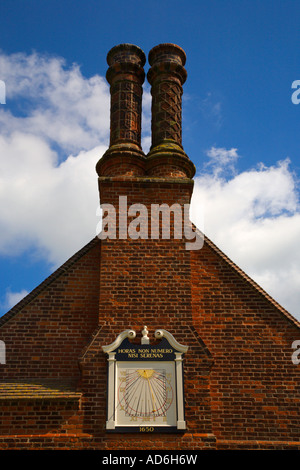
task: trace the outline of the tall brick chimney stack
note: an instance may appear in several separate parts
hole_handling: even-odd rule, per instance
[[[151,152],[145,157],[140,146],[140,140],[142,85],[144,78],[143,66],[145,61],[144,53],[137,46],[123,44],[113,48],[108,54],[108,67],[107,78],[111,87],[111,145],[97,165],[99,191],[101,206],[108,204],[101,236],[101,248],[99,318],[108,325],[109,339],[113,340],[116,324],[120,329],[138,329],[140,324],[150,326],[153,331],[163,325],[174,329],[177,318],[191,318],[190,292],[190,250],[186,249],[185,226],[186,207],[190,202],[193,189],[195,168],[183,150],[181,143],[181,104],[182,84],[187,76],[183,65],[186,55],[178,46],[166,44],[158,46],[150,52],[150,62],[152,66],[149,73],[153,99],[153,142]],[[182,236],[178,236],[178,228],[182,228]],[[107,235],[110,226],[114,229]],[[102,344],[109,343],[106,338]]]
[[[121,44],[112,48],[107,55],[107,62],[109,66],[106,77],[110,85],[111,100],[110,119],[110,145],[108,150],[99,161],[96,167],[96,170],[99,176],[136,176],[144,174],[145,170],[145,156],[141,147],[141,124],[143,83],[145,78],[145,73],[143,67],[146,61],[145,53],[137,46],[130,44]]]
[[[182,145],[182,95],[183,91],[182,87],[187,77],[187,73],[184,67],[186,60],[185,52],[178,46],[174,44],[160,44],[152,49],[149,54],[148,60],[151,67],[147,75],[148,80],[151,85],[152,103],[152,145],[149,153],[147,157],[147,174],[154,176],[192,178],[195,173],[195,167],[184,151]]]

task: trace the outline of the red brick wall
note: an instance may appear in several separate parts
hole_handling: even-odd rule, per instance
[[[184,240],[103,240],[100,259],[100,241],[94,245],[19,312],[0,327],[1,338],[7,342],[7,366],[1,366],[2,377],[74,377],[78,379],[78,388],[83,394],[82,398],[70,400],[1,401],[1,429],[0,448],[83,448],[106,449],[151,449],[258,448],[287,448],[292,445],[299,448],[299,368],[291,363],[292,341],[300,338],[299,329],[227,262],[208,241],[200,251],[185,251]],[[111,343],[122,330],[133,327],[137,332],[136,342],[140,342],[140,332],[145,323],[152,336],[156,328],[164,328],[170,331],[180,343],[190,346],[184,362],[185,386],[185,406],[187,430],[184,434],[159,435],[109,434],[105,431],[107,362],[101,346]],[[139,199],[139,191],[143,192],[144,201],[153,202],[163,200],[170,203],[179,197],[182,203],[189,201],[191,186],[157,182],[155,189],[144,181],[138,189],[127,181],[126,188],[129,204]],[[124,183],[106,181],[105,192],[112,201],[124,190]],[[52,355],[57,345],[62,352],[61,356]]]
[[[45,379],[58,380],[59,385],[70,379],[80,388],[80,373],[78,357],[90,338],[98,323],[99,283],[100,241],[97,239],[72,258],[17,306],[1,318],[0,335],[6,346],[6,364],[0,364],[0,381],[13,382],[27,383],[30,378],[34,384]],[[82,418],[80,398],[49,399],[45,398],[27,399],[25,394],[21,399],[4,399],[0,397],[0,448],[50,448],[54,445],[60,448],[63,444],[65,435],[69,436],[82,434]],[[51,438],[50,434],[55,434],[56,438]],[[76,445],[82,446],[82,441]],[[58,436],[63,436],[61,441]]]
[[[248,282],[207,243],[202,250],[192,252],[193,324],[214,358],[214,364],[211,370],[210,381],[210,390],[212,409],[213,431],[217,438],[219,448],[225,448],[229,445],[227,441],[239,441],[239,445],[247,441],[246,447],[250,445],[248,441],[274,441],[282,441],[299,442],[300,432],[300,417],[299,413],[300,397],[299,383],[300,367],[293,364],[291,358],[293,351],[291,347],[293,341],[300,338],[300,329]]]
[[[91,249],[77,260],[65,271],[64,267],[60,268],[57,276],[28,303],[5,322],[6,317],[1,318],[0,325],[1,339],[6,343],[6,365],[0,365],[0,379],[10,378],[39,377],[79,377],[78,357],[98,323],[99,281],[100,251],[100,241],[97,241]]]
[[[188,203],[192,187],[191,183],[173,183],[165,181],[155,182],[150,179],[133,179],[121,181],[105,179],[101,184],[101,203],[109,202],[117,208],[119,204],[119,196],[126,195],[128,207],[133,204],[142,202],[147,208],[149,216],[149,238],[145,240],[102,240],[101,263],[100,318],[114,327],[113,335],[123,326],[142,329],[144,322],[148,321],[149,325],[169,324],[174,324],[175,318],[180,323],[190,312],[190,267],[189,254],[183,240],[152,240],[150,231],[151,219],[151,204],[159,204]]]
[[[1,405],[0,410],[0,436],[23,435],[35,435],[56,433],[75,434],[82,431],[82,422],[80,414],[78,401],[70,400],[51,400],[43,399],[32,401],[34,400],[19,399],[21,400],[6,400],[0,401]]]
[[[214,439],[211,432],[209,385],[208,376],[211,360],[192,327],[190,253],[185,248],[185,240],[166,240],[134,240],[130,239],[124,240],[102,240],[101,251],[101,273],[99,313],[100,328],[91,345],[83,355],[81,363],[83,389],[86,393],[82,400],[82,407],[84,415],[84,431],[94,435],[101,448],[135,449],[142,448],[181,449],[185,446],[192,448],[199,448],[214,445]],[[159,434],[144,436],[133,434],[110,434],[105,431],[106,417],[107,390],[106,386],[107,374],[107,358],[102,351],[102,346],[111,343],[121,331],[131,328],[137,331],[136,342],[140,342],[143,325],[148,326],[151,345],[155,343],[154,333],[159,327],[169,330],[181,344],[189,344],[190,350],[185,362],[186,405],[186,418],[189,424],[189,431],[186,435],[175,434],[171,435]],[[118,207],[120,195],[126,195],[128,205],[143,202],[151,214],[151,203],[166,203],[171,206],[174,202],[189,203],[192,186],[192,181],[181,182],[147,179],[113,179],[105,178],[100,181],[102,203],[108,202]],[[150,216],[149,218],[149,238],[150,234]]]

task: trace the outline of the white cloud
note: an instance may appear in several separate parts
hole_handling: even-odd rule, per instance
[[[290,161],[286,159],[275,166],[268,167],[261,165],[254,169],[238,173],[234,170],[230,177],[224,178],[223,175],[226,170],[224,163],[232,166],[232,157],[235,161],[238,155],[236,149],[229,150],[226,157],[226,149],[221,149],[218,153],[215,149],[207,155],[212,156],[216,165],[215,157],[219,152],[221,156],[220,166],[196,178],[192,204],[193,220],[215,244],[272,296],[296,317],[300,319],[300,247],[299,243],[300,235],[300,216],[298,196],[295,177],[289,167]]]
[[[28,133],[33,133],[58,146],[67,152],[75,152],[79,149],[90,149],[95,146],[108,141],[109,131],[109,91],[107,82],[104,78],[96,75],[88,79],[82,76],[80,68],[75,64],[68,68],[62,58],[44,56],[36,53],[29,55],[18,53],[8,56],[0,53],[0,62],[1,78],[6,84],[6,96],[7,106],[1,109],[0,122],[2,135],[10,134],[12,129]],[[19,113],[14,115],[7,110],[10,103],[14,104]],[[23,117],[21,113],[26,113]]]
[[[233,172],[236,162],[239,157],[238,152],[237,154],[237,149],[233,148],[229,150],[223,148],[219,148],[213,147],[207,151],[207,155],[209,159],[205,166],[207,167],[211,167],[214,174],[217,175],[224,172],[225,168],[230,171]]]
[[[18,255],[31,246],[42,257],[55,266],[61,263],[95,235],[95,213],[99,200],[95,167],[96,163],[106,150],[109,132],[109,90],[104,78],[95,76],[88,79],[83,77],[78,66],[66,67],[63,59],[44,56],[35,53],[31,55],[15,54],[8,56],[0,53],[0,69],[7,88],[7,104],[0,109],[0,123],[2,130],[0,138],[0,222],[1,228],[0,253]]]
[[[52,263],[56,265],[62,262],[75,251],[95,235],[95,214],[99,199],[97,187],[97,176],[95,170],[96,163],[105,151],[106,146],[98,146],[89,151],[82,151],[76,157],[70,156],[58,166],[55,165],[56,155],[43,140],[36,136],[15,132],[8,139],[0,138],[0,221],[2,230],[0,240],[0,253],[15,255],[32,246]]]
[[[34,249],[35,254],[45,259],[55,267],[59,265],[96,235],[97,218],[96,211],[99,204],[99,198],[95,165],[107,148],[109,137],[109,113],[110,99],[109,86],[104,77],[96,75],[90,78],[85,78],[76,64],[68,68],[62,58],[42,55],[35,53],[28,55],[21,53],[6,55],[0,52],[0,62],[1,78],[6,82],[7,98],[7,105],[0,108],[0,125],[2,129],[0,139],[0,224],[1,228],[0,243],[0,255],[19,255],[29,248]],[[150,146],[149,134],[151,125],[150,113],[151,99],[149,88],[145,87],[143,98],[143,146]]]
[[[3,302],[3,308],[8,310],[10,309],[25,297],[29,292],[24,289],[23,289],[19,292],[12,292],[12,291],[8,289],[6,292],[4,304]]]

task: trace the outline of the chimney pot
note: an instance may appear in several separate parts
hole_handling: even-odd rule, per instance
[[[108,52],[107,57],[107,62],[109,66],[111,66],[117,63],[134,63],[141,67],[145,65],[146,61],[146,57],[143,51],[137,46],[132,44],[124,43],[114,47]]]
[[[161,62],[173,62],[178,64],[184,66],[186,62],[186,55],[183,49],[175,44],[169,43],[165,43],[154,47],[149,53],[148,60],[151,66]]]

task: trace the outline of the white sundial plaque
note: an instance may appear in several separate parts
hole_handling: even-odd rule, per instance
[[[116,430],[144,432],[185,430],[184,410],[182,356],[189,348],[178,343],[170,333],[162,329],[155,331],[155,337],[162,342],[151,347],[149,340],[147,326],[143,328],[141,345],[131,343],[129,339],[135,338],[135,332],[131,330],[124,330],[112,344],[103,347],[103,351],[108,355],[108,400],[106,429],[111,430]]]

